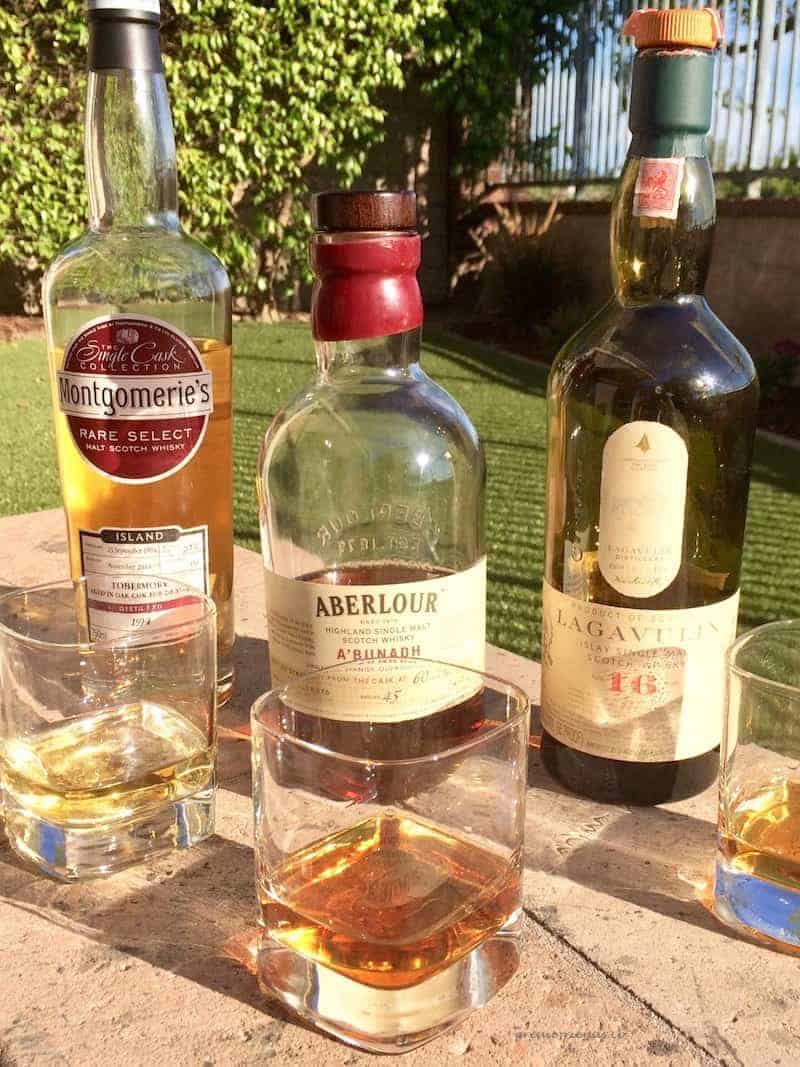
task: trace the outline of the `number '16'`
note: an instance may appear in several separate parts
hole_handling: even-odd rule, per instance
[[[613,672],[611,676],[610,692],[620,694],[628,690],[643,696],[656,694],[657,690],[657,679],[655,675],[649,674],[643,674],[632,676],[625,675],[621,672]]]

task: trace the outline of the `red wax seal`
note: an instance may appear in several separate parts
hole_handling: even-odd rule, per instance
[[[312,304],[312,330],[315,339],[325,341],[362,339],[404,332],[421,326],[423,318],[422,299],[416,275],[420,262],[421,240],[416,233],[350,234],[346,240],[317,235],[311,242],[311,263],[317,278]]]
[[[66,350],[63,365],[57,376],[58,404],[65,416],[77,449],[88,463],[112,480],[140,483],[158,481],[187,463],[202,443],[213,407],[212,379],[191,339],[165,322],[141,316],[113,315],[88,324],[75,335]]]

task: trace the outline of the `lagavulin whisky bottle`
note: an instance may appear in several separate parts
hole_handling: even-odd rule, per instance
[[[688,796],[708,786],[717,774],[724,699],[724,654],[736,631],[741,559],[758,397],[757,379],[750,356],[710,309],[704,295],[715,220],[714,186],[705,147],[711,114],[713,70],[720,29],[717,13],[707,10],[637,11],[623,31],[637,40],[629,123],[634,136],[612,208],[611,235],[613,298],[557,355],[549,379],[546,550],[543,602],[542,762],[567,787],[600,799],[647,804]]]
[[[231,303],[228,276],[217,258],[183,231],[178,215],[175,141],[160,52],[158,0],[89,0],[90,44],[85,149],[89,202],[89,229],[62,251],[46,273],[43,295],[53,392],[58,456],[73,575],[85,575],[90,587],[90,626],[93,637],[143,625],[161,603],[158,589],[147,583],[159,575],[186,582],[212,595],[218,608],[219,694],[225,700],[232,685],[233,603],[231,376]],[[119,581],[120,574],[142,576],[142,580]]]
[[[298,714],[296,729],[306,738],[342,751],[377,756],[421,755],[428,741],[470,730],[478,715],[468,693],[451,688],[444,678],[406,662],[418,658],[481,668],[484,662],[486,561],[484,543],[485,462],[477,434],[461,407],[420,367],[422,300],[416,276],[421,250],[413,192],[327,192],[314,197],[312,326],[318,363],[316,379],[275,417],[263,444],[257,483],[266,584],[270,664],[273,686],[335,663],[369,664],[369,685],[362,674],[333,687],[321,681]]]

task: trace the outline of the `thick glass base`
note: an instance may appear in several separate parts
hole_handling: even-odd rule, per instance
[[[156,808],[150,808],[125,820],[108,821],[89,827],[64,826],[51,822],[16,805],[6,796],[5,829],[10,845],[21,857],[52,877],[65,881],[76,881],[108,875],[136,863],[155,853],[166,850],[187,848],[209,837],[214,831],[215,789],[211,787]]]
[[[721,858],[717,859],[714,895],[714,911],[721,922],[755,936],[794,946],[800,947],[800,889],[794,890],[735,868]]]
[[[350,1044],[373,1052],[402,1053],[426,1043],[458,1023],[474,1010],[488,1002],[514,974],[519,964],[522,913],[517,912],[492,936],[443,971],[413,986],[397,989],[368,986],[292,951],[271,938],[267,932],[262,933],[258,953],[258,977],[263,991],[312,1024]]]
[[[543,731],[540,751],[542,764],[553,777],[571,791],[601,802],[648,806],[689,798],[702,792],[716,780],[719,766],[719,750],[715,749],[696,757],[678,761],[645,763],[597,757],[569,747]]]

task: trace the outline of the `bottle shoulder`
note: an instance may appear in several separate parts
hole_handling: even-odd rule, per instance
[[[755,367],[747,350],[716,315],[702,296],[626,308],[612,298],[585,326],[569,339],[556,356],[551,369],[548,391],[551,396],[564,391],[585,392],[601,383],[619,386],[625,383],[642,399],[649,393],[690,396],[697,400],[750,391],[757,397],[758,387]]]
[[[290,448],[293,452],[325,449],[328,459],[332,451],[340,452],[344,461],[358,449],[363,456],[364,451],[384,452],[388,450],[415,452],[427,450],[440,456],[450,450],[481,470],[484,466],[483,449],[476,430],[461,405],[445,390],[421,371],[395,376],[382,372],[345,381],[320,378],[309,384],[277,413],[265,435],[264,454],[266,461],[277,452]]]
[[[62,297],[77,293],[91,292],[93,302],[102,303],[128,299],[131,292],[161,293],[178,288],[191,291],[195,298],[224,295],[231,288],[227,272],[215,254],[181,229],[121,228],[106,231],[88,230],[66,245],[48,267],[43,280],[43,295],[46,306]]]

